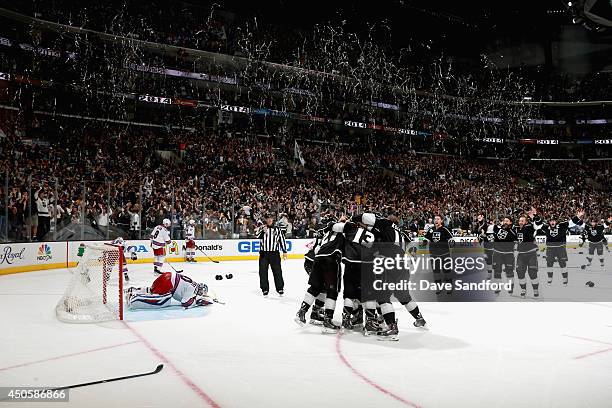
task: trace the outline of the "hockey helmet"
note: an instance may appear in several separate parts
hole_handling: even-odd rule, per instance
[[[207,285],[202,283],[198,283],[196,287],[196,294],[199,296],[203,296],[207,294],[208,293],[208,289]]]

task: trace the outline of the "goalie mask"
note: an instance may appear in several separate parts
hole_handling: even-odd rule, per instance
[[[196,295],[201,296],[205,296],[208,292],[208,288],[206,284],[205,284],[199,283],[201,284],[197,284],[196,289]]]

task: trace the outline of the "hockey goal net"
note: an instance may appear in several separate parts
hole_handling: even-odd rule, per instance
[[[75,270],[68,287],[56,307],[57,318],[61,321],[71,323],[91,323],[115,320],[123,320],[123,267],[125,262],[123,247],[109,244],[85,244],[85,249],[81,260]]]

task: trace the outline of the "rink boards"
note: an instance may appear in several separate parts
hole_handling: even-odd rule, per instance
[[[0,275],[32,271],[74,267],[77,262],[78,247],[85,241],[20,243],[0,244]],[[221,261],[246,260],[258,259],[259,243],[257,239],[228,239],[226,240],[196,240],[196,260],[200,262],[210,261],[204,252],[213,259]],[[153,254],[148,240],[127,240],[126,257],[129,263],[151,263],[153,259]],[[458,237],[453,239],[451,246],[453,253],[481,251],[478,241],[475,237]],[[302,258],[308,250],[307,246],[313,239],[287,239],[289,258],[295,259]],[[167,259],[171,262],[180,262],[184,260],[185,250],[185,240],[173,240],[167,247]],[[580,236],[567,236],[568,248],[574,248],[578,246]],[[139,258],[133,262],[128,255],[134,251]],[[538,244],[545,245],[545,237],[538,237]],[[428,253],[427,248],[419,248],[419,253]],[[612,235],[607,235],[608,242],[612,242]]]
[[[76,266],[78,249],[80,245],[86,241],[22,243],[0,244],[0,275],[49,269],[68,268]],[[221,261],[258,259],[259,241],[255,239],[228,239],[226,240],[196,240],[196,260],[201,262],[210,261],[204,252],[213,259]],[[153,253],[148,240],[126,240],[126,258],[129,263],[153,263]],[[185,254],[185,240],[172,240],[167,247],[167,260],[171,262],[183,262]],[[308,239],[288,239],[287,242],[289,258],[302,258],[308,250],[306,246],[312,240]],[[129,258],[132,251],[137,254],[138,259],[134,262]],[[105,242],[103,241],[88,241],[92,242]]]

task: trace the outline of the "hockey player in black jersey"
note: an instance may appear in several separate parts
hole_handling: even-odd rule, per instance
[[[575,217],[570,220],[559,222],[558,217],[554,214],[548,217],[548,223],[544,224],[538,232],[546,237],[546,252],[547,274],[547,284],[551,285],[553,281],[554,272],[554,263],[558,263],[561,273],[564,285],[567,286],[568,282],[567,261],[568,261],[567,246],[567,237],[570,228],[574,225],[582,225],[581,219],[585,212],[578,212]]]
[[[516,233],[513,228],[513,222],[509,216],[505,216],[502,221],[501,226],[495,225],[490,225],[487,230],[487,234],[491,234],[494,240],[493,245],[493,260],[494,280],[501,281],[502,269],[511,283],[511,287],[508,293],[512,294],[513,290],[514,270],[515,263],[514,252],[514,247],[516,239]],[[501,290],[497,289],[494,293],[499,294]]]
[[[307,290],[304,300],[296,316],[295,320],[298,325],[303,326],[306,322],[306,314],[311,305],[313,306],[310,317],[309,324],[322,324],[324,312],[324,304],[326,293],[323,291],[316,297],[312,294],[318,292],[309,286],[309,290]],[[321,245],[322,239],[325,233],[323,228],[314,232],[315,239],[311,244],[309,251],[304,255],[304,268],[309,278],[309,282],[312,272],[315,259],[315,255]]]
[[[589,243],[587,259],[587,264],[582,266],[582,269],[590,268],[595,254],[599,256],[600,263],[602,270],[604,267],[604,256],[603,252],[604,246],[609,251],[607,242],[604,231],[612,224],[612,217],[608,217],[607,222],[600,222],[597,218],[592,217],[589,224],[586,225],[581,236],[582,241],[580,245],[581,247],[585,241]]]
[[[408,236],[399,229],[399,216],[394,210],[388,210],[386,218],[370,213],[359,214],[352,217],[351,221],[364,226],[373,234],[376,242],[391,245],[376,246],[377,250],[385,253],[380,254],[387,257],[405,256],[410,240]],[[366,322],[363,333],[367,335],[376,330],[379,340],[398,340],[398,328],[394,310],[389,294],[381,295],[376,299],[366,299]],[[426,327],[426,321],[422,316],[418,306],[406,290],[401,293],[392,293],[415,319],[414,327]],[[380,308],[387,328],[381,331],[377,324],[375,316],[377,302],[380,303]]]
[[[327,296],[331,294],[332,298],[337,297],[338,286],[333,284],[334,279],[329,277],[330,275],[338,279],[341,272],[340,267],[342,236],[332,230],[335,221],[327,218],[324,222],[326,226],[315,233],[316,238],[314,245],[305,258],[305,267],[308,272],[308,266],[310,266],[309,281],[309,287],[306,292],[304,299],[296,315],[295,322],[302,326],[306,323],[306,314],[311,306],[315,302],[310,318],[310,324],[324,324],[325,320],[325,313],[323,308],[327,302]],[[328,280],[332,285],[328,285]],[[309,259],[313,262],[310,264]]]
[[[516,270],[519,283],[521,289],[520,296],[525,299],[527,286],[526,281],[526,273],[529,277],[531,282],[534,297],[539,297],[538,263],[537,256],[538,247],[535,237],[537,229],[541,226],[539,217],[536,217],[536,211],[533,207],[528,214],[529,218],[523,215],[519,219],[518,224],[515,228],[516,239],[518,243],[517,248],[518,255],[517,256]],[[534,220],[537,224],[532,223],[531,220]]]
[[[332,231],[342,235],[341,252],[342,250],[342,261],[345,265],[344,274],[344,294],[343,323],[347,329],[360,324],[359,320],[363,321],[363,317],[359,314],[359,305],[355,305],[355,300],[361,299],[361,279],[362,269],[370,270],[372,266],[372,256],[368,245],[372,244],[375,240],[374,235],[365,227],[350,221],[341,220],[332,226]],[[332,301],[328,292],[328,298],[325,305],[326,318],[324,324],[323,333],[329,333],[337,332],[341,327],[333,323],[332,320],[336,298]],[[336,286],[340,287],[339,279]],[[348,317],[352,314],[352,318]]]
[[[424,235],[424,239],[429,245],[429,252],[433,262],[433,267],[434,281],[439,288],[442,280],[443,275],[445,284],[449,284],[451,289],[447,290],[448,295],[452,295],[452,289],[451,268],[449,267],[450,251],[449,241],[454,237],[449,229],[444,226],[440,215],[434,216],[434,226],[429,228]],[[442,289],[438,289],[435,294],[440,294]]]
[[[487,222],[484,214],[479,214],[477,220],[478,220],[477,229],[479,236],[479,241],[482,245],[484,250],[487,273],[488,274],[487,279],[491,280],[493,269],[493,257],[494,237],[492,233],[488,233],[489,227],[494,225],[494,220]]]

